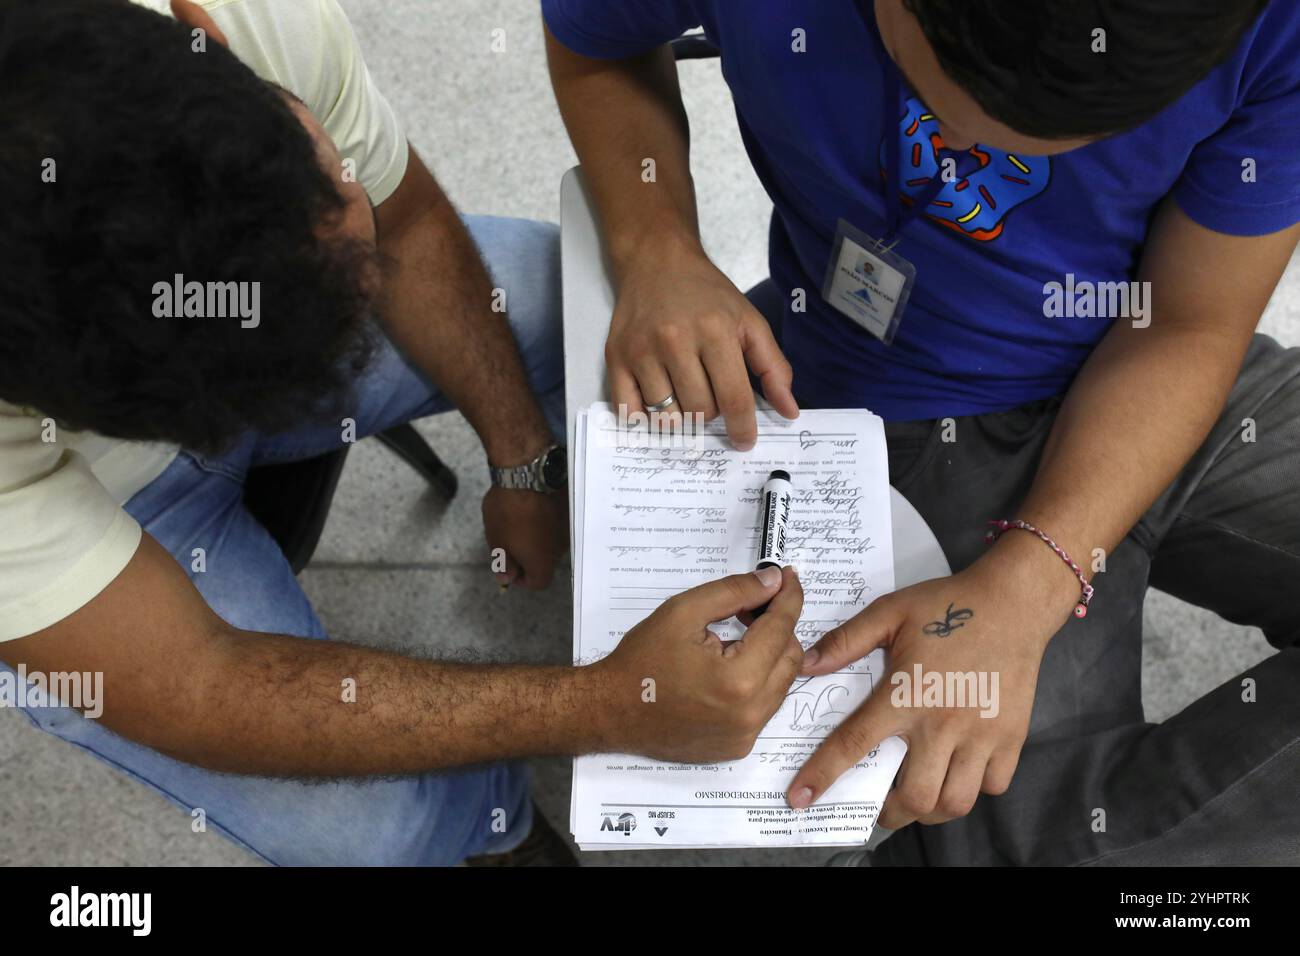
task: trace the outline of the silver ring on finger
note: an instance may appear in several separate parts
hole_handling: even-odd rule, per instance
[[[646,410],[651,413],[661,413],[671,407],[675,402],[675,395],[671,393],[663,400],[655,403],[650,403],[646,405]]]

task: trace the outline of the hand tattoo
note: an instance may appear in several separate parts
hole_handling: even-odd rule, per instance
[[[944,621],[935,620],[922,628],[924,634],[945,638],[951,635],[953,631],[964,626],[964,622],[973,617],[973,610],[964,608],[954,611],[954,605],[949,603]]]

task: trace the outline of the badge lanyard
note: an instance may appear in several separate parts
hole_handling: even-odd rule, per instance
[[[880,122],[882,142],[886,144],[887,165],[885,190],[886,228],[879,242],[886,249],[892,249],[900,240],[903,228],[927,209],[947,184],[942,175],[937,173],[910,205],[904,210],[900,197],[900,148],[898,132],[900,93],[901,95],[900,71],[886,50],[874,19],[874,6],[869,11],[870,0],[859,0],[858,7],[864,19],[870,14],[866,24],[873,41],[885,80]],[[974,158],[964,153],[957,161],[957,181],[962,177],[963,161]]]
[[[871,0],[857,0],[857,7],[875,47],[884,79],[880,117],[880,133],[884,147],[887,167],[884,177],[885,230],[879,238],[866,235],[845,219],[839,220],[822,288],[822,298],[842,314],[888,345],[894,340],[916,280],[916,266],[894,251],[903,229],[934,202],[947,183],[939,168],[905,209],[901,189],[901,153],[899,132],[901,73],[888,54],[876,26]],[[964,176],[963,163],[977,158],[968,153],[957,156],[957,178]]]

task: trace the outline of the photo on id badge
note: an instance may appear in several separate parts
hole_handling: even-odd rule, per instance
[[[888,345],[893,340],[915,277],[915,268],[907,261],[864,234],[842,219],[839,225],[823,290],[823,297],[829,304]]]

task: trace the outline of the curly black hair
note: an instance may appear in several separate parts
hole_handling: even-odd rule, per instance
[[[1178,98],[1230,55],[1269,0],[943,0],[903,0],[905,7],[916,16],[944,71],[977,101],[986,114],[1024,135],[1047,139],[1087,138],[1120,132],[1147,121]],[[1093,53],[1093,30],[1105,29],[1106,53]]]
[[[353,377],[373,352],[371,328],[377,254],[366,242],[342,239],[334,229],[346,204],[281,90],[259,78],[219,43],[209,39],[206,52],[194,52],[188,27],[123,0],[0,0],[0,193],[6,222],[0,233],[0,399],[49,415],[65,426],[125,439],[170,441],[201,451],[220,451],[249,430],[275,432],[308,418],[339,413]],[[154,286],[181,273],[187,282],[260,282],[261,324],[246,329],[238,318],[159,318],[154,315]]]

